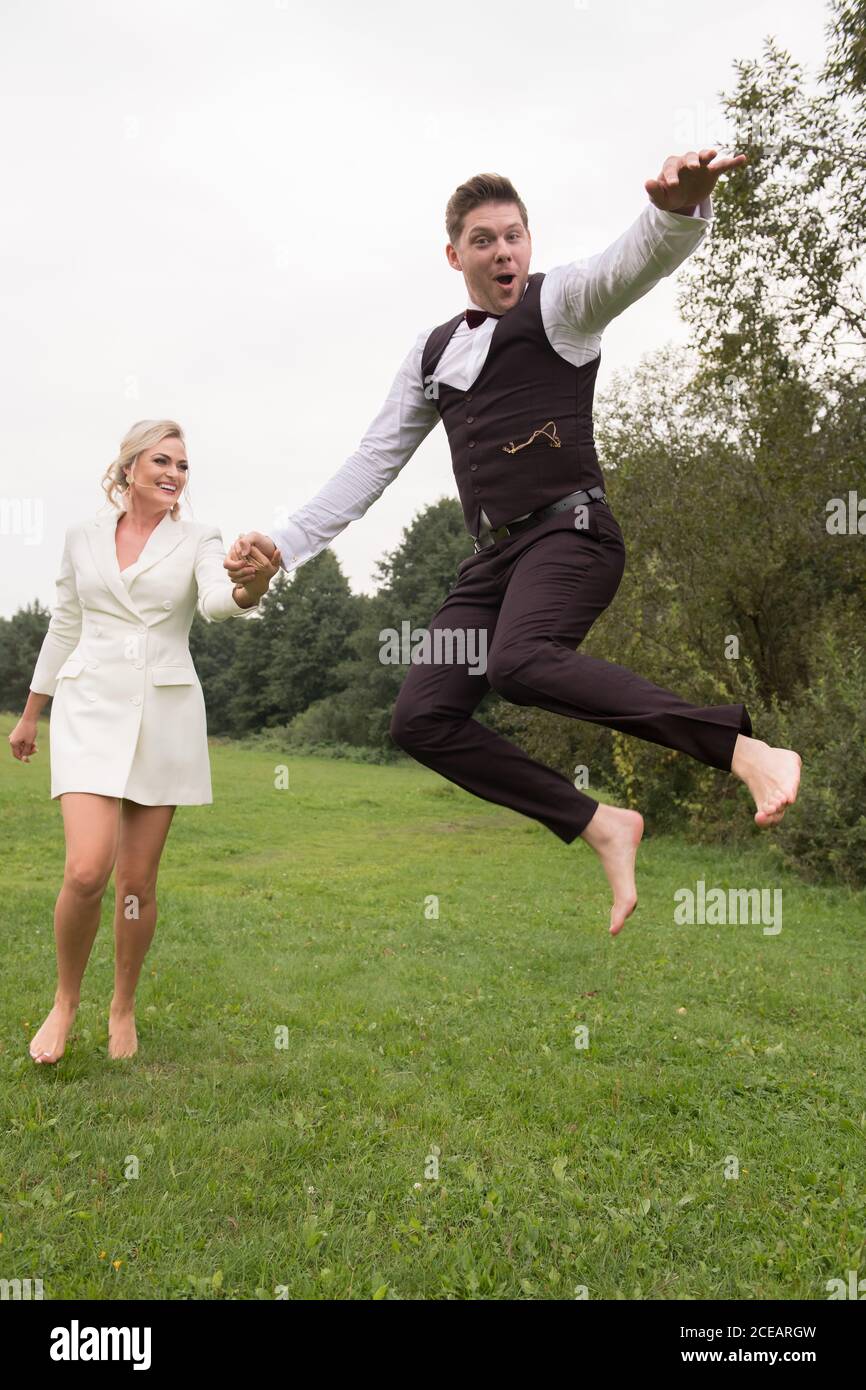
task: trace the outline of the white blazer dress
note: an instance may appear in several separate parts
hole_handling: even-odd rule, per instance
[[[134,565],[120,571],[114,544],[119,511],[68,528],[54,607],[29,689],[53,696],[50,723],[51,799],[67,792],[86,792],[125,798],[146,805],[185,805],[213,803],[204,696],[189,650],[188,636],[196,608],[207,621],[253,617],[262,604],[241,610],[232,596],[232,581],[222,564],[225,552],[219,529],[165,515],[153,531]]]

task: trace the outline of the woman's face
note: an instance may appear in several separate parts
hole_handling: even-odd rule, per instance
[[[158,445],[142,451],[125,472],[137,505],[149,511],[168,511],[178,502],[186,484],[189,465],[183,443],[175,437],[165,437]]]

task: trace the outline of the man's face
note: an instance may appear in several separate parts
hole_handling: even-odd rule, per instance
[[[488,202],[479,206],[467,215],[456,247],[450,243],[446,247],[446,255],[452,268],[462,271],[470,298],[480,307],[494,314],[501,314],[520,302],[528,278],[531,253],[531,238],[521,219],[517,204]]]

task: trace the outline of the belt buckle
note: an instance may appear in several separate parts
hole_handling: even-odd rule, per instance
[[[473,538],[474,545],[476,554],[510,534],[506,526],[502,526],[497,528],[489,528],[485,531],[480,532],[478,537]]]

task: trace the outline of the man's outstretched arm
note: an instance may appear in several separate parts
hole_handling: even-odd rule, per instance
[[[314,497],[284,523],[271,527],[267,533],[249,532],[233,544],[224,565],[234,577],[244,579],[245,571],[240,558],[252,543],[260,545],[267,539],[279,548],[283,570],[291,571],[314,557],[353,521],[359,519],[395,478],[439,420],[436,404],[425,397],[421,376],[421,355],[430,330],[421,333],[397,373],[384,404],[366,431],[357,449]]]
[[[741,167],[747,163],[747,155],[720,156],[715,148],[706,148],[699,153],[692,151],[680,156],[669,156],[665,161],[659,179],[647,179],[645,188],[655,206],[671,212],[688,212],[697,204],[709,198],[720,175],[728,170]]]
[[[746,155],[719,156],[714,148],[666,158],[659,177],[644,182],[650,200],[632,226],[603,252],[550,271],[546,293],[556,315],[570,327],[588,335],[598,335],[619,314],[677,268],[701,244],[712,219],[712,190],[721,174],[747,163]]]

